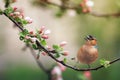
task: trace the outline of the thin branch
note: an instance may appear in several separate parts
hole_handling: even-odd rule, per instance
[[[100,14],[102,13],[92,12],[91,10],[90,15],[97,17],[119,17],[120,16],[120,12],[112,13]],[[80,6],[79,5],[75,6],[65,6],[59,5],[55,3],[48,1],[46,1],[43,3],[55,6],[61,8],[67,9],[71,9],[76,10],[80,8]],[[43,1],[42,0],[42,2],[43,2]]]
[[[21,31],[24,31],[24,27],[16,22],[14,19],[9,16],[4,12],[2,13],[13,22]]]
[[[74,67],[65,63],[64,62],[57,59],[51,54],[51,51],[49,51],[45,48],[36,40],[36,43],[39,49],[41,49],[45,52],[48,53],[49,56],[57,62],[61,63],[62,64],[67,67],[77,71],[91,71],[100,69],[104,67],[103,65],[97,66],[99,67],[91,68],[82,68],[82,69]],[[112,64],[120,60],[120,58],[118,58],[114,60],[109,63]]]
[[[90,12],[90,15],[98,17],[120,17],[120,12],[116,13],[103,14],[98,13],[94,12]]]

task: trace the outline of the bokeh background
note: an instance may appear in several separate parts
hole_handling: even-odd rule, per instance
[[[99,60],[101,59],[112,60],[120,56],[120,34],[119,30],[120,24],[120,18],[118,17],[111,17],[107,18],[101,17],[97,17],[87,14],[77,14],[73,16],[70,15],[71,11],[68,11],[66,14],[59,18],[55,16],[55,12],[56,13],[58,9],[56,7],[48,8],[43,8],[37,5],[33,4],[33,1],[36,1],[34,0],[17,0],[17,2],[11,5],[24,9],[25,16],[29,16],[33,19],[33,23],[29,25],[25,26],[30,30],[36,30],[34,29],[39,28],[42,26],[46,26],[46,28],[51,30],[52,32],[48,41],[48,45],[54,44],[58,44],[62,41],[64,41],[64,40],[68,42],[68,45],[64,48],[70,52],[68,58],[75,57],[78,49],[84,42],[84,37],[89,34],[93,35],[98,39],[99,58],[96,62],[92,64],[93,67],[99,65]],[[13,27],[13,23],[8,19],[4,16],[0,16],[0,80],[47,80],[47,75],[39,68],[29,50],[28,48],[26,51],[22,51],[23,46],[24,48],[24,44],[23,42],[19,40],[18,29]],[[104,68],[97,71],[92,71],[92,80],[120,80],[120,70],[119,72],[120,63],[116,61],[116,63],[111,65],[110,67],[106,69]],[[120,1],[118,0],[93,0],[95,4],[92,10],[98,13],[111,13],[118,12],[120,9]],[[67,69],[64,73],[63,71],[63,76],[64,80],[82,80],[77,77],[83,73],[69,69]],[[41,56],[40,59],[44,66],[48,69],[54,64],[54,61],[50,58],[46,56]],[[0,0],[0,8],[4,9],[4,5],[3,0]],[[69,61],[69,63],[74,64],[74,62],[73,61]],[[53,1],[57,2],[60,0],[50,0]],[[75,1],[79,1],[81,0],[77,0]]]

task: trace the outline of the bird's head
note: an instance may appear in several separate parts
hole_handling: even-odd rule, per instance
[[[84,39],[86,40],[86,44],[94,46],[97,45],[97,41],[96,38],[90,35],[86,36]]]

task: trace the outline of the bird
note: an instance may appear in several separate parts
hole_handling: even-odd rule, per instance
[[[87,64],[90,69],[90,64],[94,62],[94,60],[95,62],[98,57],[98,50],[96,46],[97,46],[97,42],[96,38],[91,35],[89,35],[84,38],[85,40],[85,44],[82,45],[78,51],[77,56],[77,61],[84,64]]]

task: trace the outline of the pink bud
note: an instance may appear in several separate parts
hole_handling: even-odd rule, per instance
[[[89,71],[85,71],[84,74],[85,77],[89,79],[91,79],[91,72]]]
[[[48,39],[48,36],[46,35],[42,35],[42,38],[47,39]]]
[[[14,7],[13,10],[16,11],[17,9],[17,7]]]
[[[12,13],[10,13],[10,16],[14,16],[14,14]]]
[[[42,26],[39,31],[39,35],[40,34],[44,31],[45,27],[46,26]]]
[[[45,52],[40,53],[45,56],[48,54]]]
[[[64,56],[68,56],[69,52],[68,51],[64,51],[63,54]]]
[[[67,43],[68,42],[64,41],[60,43],[61,48],[62,47],[66,45]]]
[[[33,34],[33,31],[28,32],[31,34]]]

